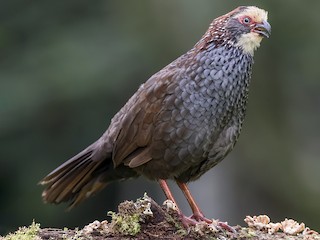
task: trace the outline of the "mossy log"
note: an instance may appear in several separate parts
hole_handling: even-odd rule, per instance
[[[305,227],[304,223],[298,223],[293,220],[287,219],[280,223],[272,223],[267,216],[249,217],[248,215],[245,220],[247,227],[233,226],[233,231],[228,230],[220,226],[214,219],[212,224],[200,223],[187,229],[183,227],[176,212],[174,203],[167,201],[164,206],[159,206],[156,202],[146,195],[135,201],[125,201],[118,206],[118,213],[110,212],[107,214],[111,217],[111,221],[95,221],[89,224],[82,229],[77,229],[71,230],[67,228],[63,229],[59,229],[47,228],[41,229],[39,224],[33,223],[28,227],[22,227],[17,231],[4,237],[0,237],[0,240],[43,240],[69,239],[72,240],[97,240],[108,239],[112,240],[137,239],[214,239],[218,240],[234,239],[267,240],[275,239],[279,240],[284,239],[296,240],[294,239],[315,240],[320,239],[320,235],[317,232]]]

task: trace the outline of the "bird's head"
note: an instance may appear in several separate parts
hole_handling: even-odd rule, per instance
[[[253,55],[254,52],[260,45],[261,40],[265,37],[269,37],[271,33],[271,27],[267,20],[268,18],[268,13],[264,10],[254,6],[241,6],[226,14],[222,16],[217,18],[211,23],[210,27],[204,37],[206,44],[213,42],[218,46],[220,45],[227,44],[239,47],[246,53]]]
[[[248,7],[240,7],[236,9],[236,13],[231,15],[231,16],[227,22],[226,26],[226,30],[232,35],[235,40],[235,44],[243,49],[243,51],[252,54],[258,48],[263,37],[269,38],[271,31],[271,27],[267,20],[268,18],[268,14],[266,11],[253,6]]]

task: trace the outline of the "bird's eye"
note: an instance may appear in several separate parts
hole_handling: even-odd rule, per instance
[[[246,25],[251,23],[251,19],[248,17],[244,17],[242,21],[245,25],[246,23]]]

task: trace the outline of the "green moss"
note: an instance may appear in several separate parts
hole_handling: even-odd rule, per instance
[[[118,213],[108,212],[108,215],[111,216],[112,220],[109,228],[111,232],[118,233],[125,235],[129,235],[133,236],[137,235],[140,231],[141,227],[140,223],[144,223],[147,219],[153,216],[151,209],[151,200],[146,194],[141,198],[137,199],[136,202],[130,201],[126,201],[118,205]]]
[[[111,223],[113,231],[126,235],[130,235],[133,236],[140,232],[140,229],[141,227],[139,222],[140,218],[139,214],[126,215],[122,215],[112,212],[108,212],[108,215],[112,217],[112,223]]]
[[[37,235],[40,229],[40,224],[33,221],[31,225],[28,227],[20,227],[16,232],[8,234],[7,236],[2,239],[6,240],[36,240],[40,239]]]

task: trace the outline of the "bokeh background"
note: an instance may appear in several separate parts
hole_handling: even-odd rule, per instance
[[[311,0],[307,2],[296,0],[268,1],[183,0],[97,1],[74,0],[60,1],[33,1],[12,0],[0,2],[0,214],[0,235],[15,230],[18,226],[30,224],[34,219],[45,227],[82,227],[95,219],[104,220],[108,210],[115,210],[118,203],[126,199],[136,199],[146,192],[161,204],[165,199],[158,185],[142,178],[135,180],[112,184],[101,193],[91,198],[69,213],[64,210],[66,206],[43,205],[41,198],[42,187],[36,184],[47,173],[97,139],[107,128],[112,117],[143,82],[164,66],[191,48],[206,30],[212,19],[225,13],[240,5],[256,5],[269,11],[269,19],[273,28],[271,38],[263,41],[260,49],[256,54],[247,115],[241,137],[234,151],[219,165],[207,173],[199,181],[190,184],[191,190],[206,215],[234,224],[242,224],[246,215],[268,214],[273,221],[292,218],[320,231],[320,76],[320,0]],[[180,191],[171,183],[179,203],[188,215],[190,211]]]

